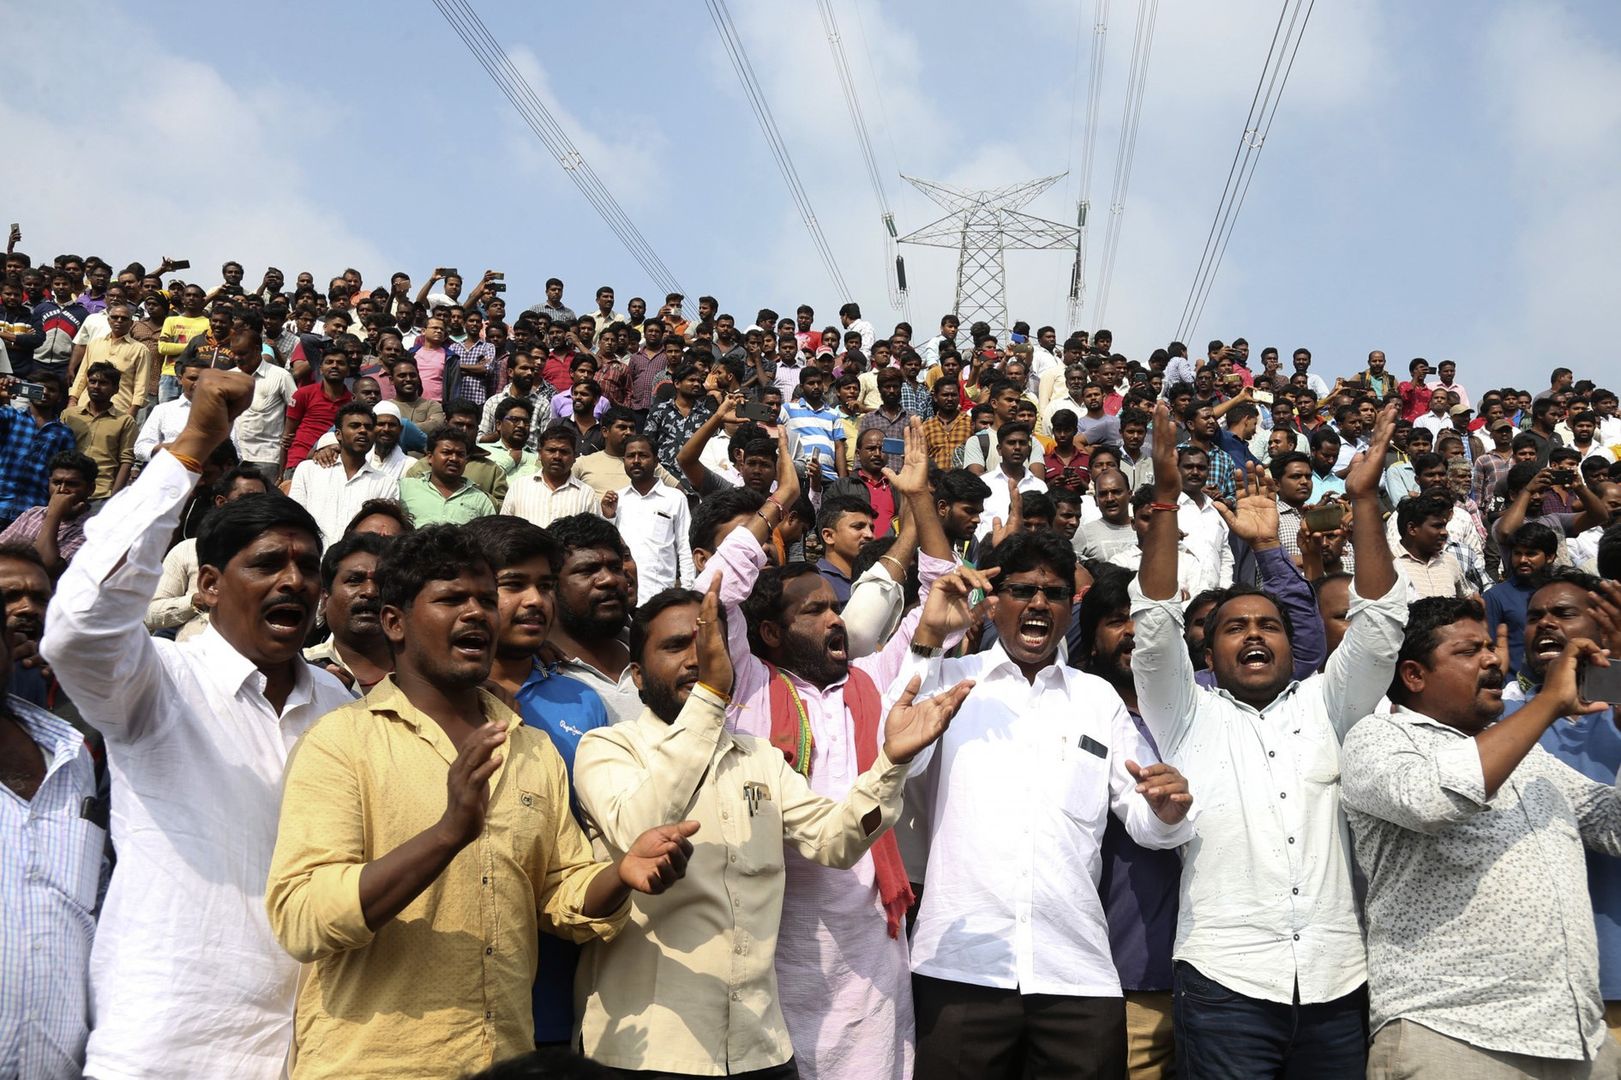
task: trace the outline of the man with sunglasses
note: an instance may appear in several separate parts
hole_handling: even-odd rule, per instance
[[[940,658],[946,642],[925,619],[894,687],[922,669],[921,695],[970,679],[973,687],[943,739],[914,762],[920,819],[930,840],[924,893],[911,945],[920,1076],[973,1078],[1038,1070],[1046,1077],[1126,1077],[1126,1013],[1098,890],[1103,834],[1111,812],[1145,848],[1173,849],[1193,837],[1188,786],[1176,769],[1158,761],[1118,696],[1103,679],[1058,662],[1058,647],[1071,622],[1076,558],[1070,545],[1054,532],[1015,533],[985,555],[975,576],[993,592],[996,644],[962,660]],[[966,575],[938,582],[953,607],[969,608]]]
[[[134,322],[132,308],[120,298],[108,302],[103,314],[110,330],[107,335],[91,341],[83,347],[68,399],[69,405],[76,405],[84,397],[90,368],[100,363],[109,363],[119,371],[119,378],[112,404],[114,411],[125,416],[133,416],[147,401],[146,391],[151,379],[154,357],[151,350],[131,335]]]

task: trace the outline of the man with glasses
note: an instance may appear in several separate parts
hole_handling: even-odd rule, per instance
[[[1015,533],[985,556],[978,569],[941,579],[928,603],[969,610],[969,588],[976,585],[995,594],[996,644],[965,659],[942,660],[947,642],[925,614],[895,688],[921,668],[923,697],[967,679],[973,688],[938,746],[922,752],[914,764],[921,819],[930,838],[925,890],[912,940],[919,1076],[974,1078],[1041,1066],[1042,1076],[1125,1076],[1126,1013],[1097,887],[1104,830],[1111,812],[1138,844],[1151,849],[1175,848],[1193,837],[1188,782],[1159,758],[1107,682],[1058,661],[1058,646],[1070,626],[1076,567],[1073,548],[1055,532]],[[1000,809],[992,815],[976,798],[992,791]]]
[[[150,380],[153,358],[150,350],[131,336],[134,321],[132,308],[119,298],[109,303],[104,312],[109,328],[108,335],[89,342],[84,348],[69,395],[69,405],[78,404],[86,391],[89,369],[98,363],[108,363],[119,371],[119,379],[112,403],[113,409],[121,415],[131,416],[148,402],[146,390]]]

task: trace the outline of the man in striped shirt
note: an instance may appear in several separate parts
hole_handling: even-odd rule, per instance
[[[845,434],[838,410],[828,404],[825,398],[827,375],[820,367],[807,367],[801,370],[798,395],[784,404],[784,411],[790,444],[795,459],[806,468],[814,460],[818,461],[824,478],[831,480],[844,473],[844,466],[838,444],[843,442]]]

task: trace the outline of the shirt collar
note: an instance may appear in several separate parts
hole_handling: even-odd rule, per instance
[[[68,722],[29,701],[14,695],[8,695],[6,705],[11,714],[49,760],[47,771],[57,768],[65,761],[81,752],[86,746],[84,736]]]
[[[1438,730],[1457,738],[1471,738],[1469,734],[1433,718],[1402,705],[1392,703],[1389,716],[1392,720],[1411,725]]]
[[[980,681],[988,680],[994,677],[1009,677],[1025,684],[1033,686],[1044,681],[1063,681],[1064,675],[1059,662],[1059,654],[1055,653],[1054,660],[1039,672],[1035,683],[1029,683],[1018,665],[1009,656],[1002,641],[998,639],[991,647],[983,652],[984,661],[979,676]]]
[[[457,750],[439,724],[415,706],[398,686],[391,673],[375,685],[363,700],[364,707],[374,716],[388,717],[399,721],[454,760]],[[521,717],[488,691],[479,688],[477,695],[484,721],[498,721],[508,733],[523,723]],[[510,757],[510,750],[503,758],[503,764],[497,768],[496,780],[504,768],[505,758]]]
[[[264,674],[247,658],[240,653],[219,631],[211,620],[206,629],[197,636],[198,647],[206,654],[207,663],[203,666],[215,681],[235,698],[246,685],[262,697],[266,680]],[[308,665],[300,661],[295,664],[293,687],[282,710],[284,714],[299,706],[313,702],[314,682]]]

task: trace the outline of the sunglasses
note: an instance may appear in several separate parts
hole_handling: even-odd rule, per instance
[[[1039,591],[1050,603],[1057,605],[1070,603],[1075,592],[1072,587],[1063,585],[1039,586],[1032,583],[1019,583],[1005,582],[997,585],[995,592],[1004,592],[1019,601],[1031,601]]]

